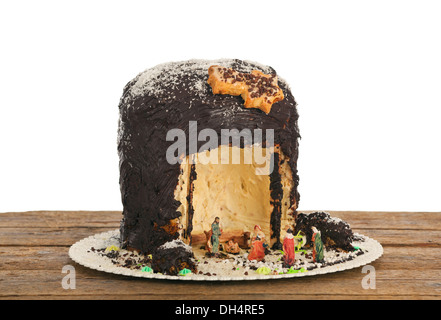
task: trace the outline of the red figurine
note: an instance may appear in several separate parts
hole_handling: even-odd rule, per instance
[[[283,255],[284,266],[289,268],[290,267],[294,265],[295,261],[295,242],[292,230],[290,229],[289,228],[283,242],[283,246],[284,256]]]
[[[251,242],[253,242],[255,240],[256,236],[259,236],[263,243],[264,242],[265,244],[265,235],[260,226],[261,225],[255,225],[254,228],[253,234],[251,236]]]
[[[265,236],[260,227],[260,226],[256,225],[254,230],[256,235],[251,239],[251,250],[248,256],[248,260],[254,260],[261,261],[264,259],[265,255],[264,242],[264,238]]]

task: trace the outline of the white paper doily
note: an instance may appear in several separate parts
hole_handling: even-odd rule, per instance
[[[261,275],[251,270],[248,275],[212,275],[188,274],[184,276],[175,276],[144,272],[139,269],[133,269],[115,265],[109,257],[98,253],[96,249],[102,249],[113,245],[118,247],[120,245],[119,240],[119,229],[110,231],[94,235],[79,241],[72,245],[69,250],[69,257],[79,264],[89,268],[105,272],[128,276],[145,278],[194,281],[217,281],[252,280],[280,279],[300,277],[331,273],[356,268],[370,263],[379,258],[383,253],[383,248],[379,242],[363,235],[355,234],[357,237],[362,239],[362,241],[354,241],[352,244],[362,249],[364,253],[360,255],[353,256],[351,260],[337,263],[333,265],[316,268],[305,272],[293,273]]]

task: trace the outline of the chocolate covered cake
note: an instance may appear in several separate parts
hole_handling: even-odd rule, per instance
[[[153,255],[165,244],[175,240],[193,248],[206,245],[213,220],[220,217],[222,231],[220,237],[221,243],[230,239],[243,239],[259,224],[271,248],[280,249],[284,231],[293,225],[299,200],[297,166],[299,131],[297,123],[298,115],[294,98],[287,83],[277,75],[274,69],[257,63],[235,59],[211,60],[192,60],[162,64],[141,73],[126,85],[119,106],[120,113],[118,147],[120,162],[120,186],[124,210],[120,228],[121,247]],[[187,248],[182,245],[174,248]]]
[[[120,161],[120,184],[123,207],[123,215],[119,229],[89,237],[74,244],[69,251],[70,257],[86,266],[104,271],[149,278],[199,280],[237,280],[272,279],[312,275],[345,270],[367,264],[382,255],[382,247],[377,241],[353,232],[346,222],[325,212],[298,213],[299,196],[297,167],[299,132],[297,124],[298,116],[295,101],[286,82],[270,67],[249,61],[223,59],[219,60],[192,60],[162,64],[141,73],[126,85],[119,106],[120,112],[118,146]]]

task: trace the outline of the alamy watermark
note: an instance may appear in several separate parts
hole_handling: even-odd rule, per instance
[[[62,288],[66,290],[71,289],[76,289],[76,273],[75,268],[71,265],[65,265],[64,267],[63,265],[62,272],[63,274],[67,273],[67,275],[63,277],[62,281],[61,282]]]
[[[169,164],[176,164],[185,161],[192,164],[196,163],[207,164],[239,164],[254,164],[258,166],[256,169],[256,175],[267,175],[272,173],[274,165],[274,129],[255,129],[253,130],[245,128],[240,131],[237,129],[221,129],[219,136],[216,130],[209,128],[204,128],[198,132],[197,121],[189,121],[188,134],[188,148],[187,145],[187,135],[184,130],[177,128],[171,129],[167,132],[166,141],[173,141],[166,151],[166,159]],[[243,152],[243,161],[240,150],[242,146],[249,152]],[[219,146],[229,146],[232,148],[221,148],[221,154],[219,155]],[[198,142],[205,142],[205,143],[198,148]],[[265,132],[265,141],[263,141],[263,135]]]
[[[363,277],[361,284],[363,289],[376,289],[376,272],[374,267],[370,265],[364,265],[361,271],[364,274],[368,273],[367,274],[367,275]]]

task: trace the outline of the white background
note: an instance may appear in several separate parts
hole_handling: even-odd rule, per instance
[[[300,210],[441,211],[441,153],[440,149],[441,85],[441,3],[437,1],[212,1],[75,1],[1,1],[0,9],[0,212],[32,210],[121,210],[117,145],[118,102],[124,85],[141,71],[167,61],[191,59],[241,58],[273,66],[281,77],[289,82],[298,105],[301,134],[299,166],[301,199]]]

